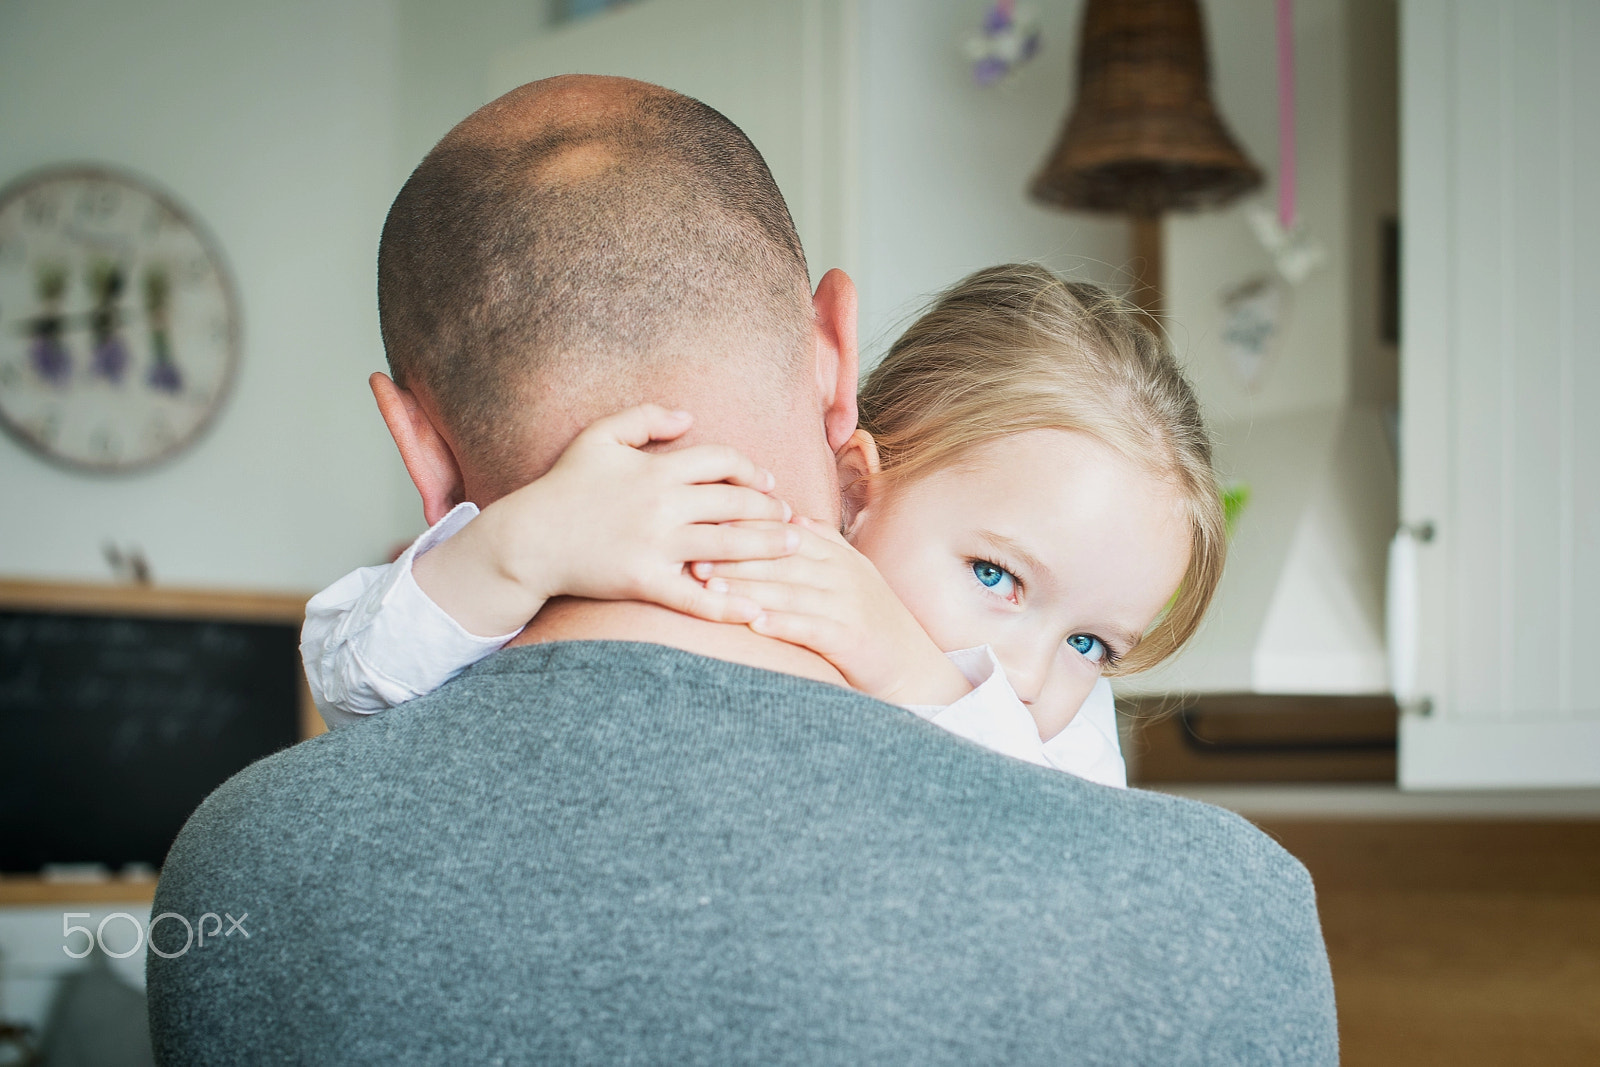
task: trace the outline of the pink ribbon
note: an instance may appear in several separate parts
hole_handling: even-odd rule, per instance
[[[1294,52],[1292,0],[1277,0],[1279,131],[1278,220],[1284,231],[1292,230],[1296,221],[1296,164],[1294,78]]]

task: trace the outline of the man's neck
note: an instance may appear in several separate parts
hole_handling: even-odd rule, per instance
[[[829,662],[807,649],[757,634],[745,626],[707,622],[658,606],[630,601],[599,601],[558,597],[550,601],[518,636],[510,642],[511,646],[573,640],[615,640],[654,643],[713,658],[847,687],[844,677]]]

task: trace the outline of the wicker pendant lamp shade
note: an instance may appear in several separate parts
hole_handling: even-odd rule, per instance
[[[1261,175],[1236,144],[1211,101],[1206,43],[1198,0],[1088,0],[1082,24],[1076,102],[1054,150],[1030,188],[1035,199],[1063,208],[1154,216],[1164,212],[1219,206],[1260,185]]]

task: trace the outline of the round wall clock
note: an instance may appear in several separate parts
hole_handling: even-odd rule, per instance
[[[0,189],[0,425],[24,445],[48,459],[71,467],[106,472],[132,471],[168,459],[191,445],[215,418],[235,375],[240,352],[240,307],[224,261],[210,237],[170,197],[140,179],[107,169],[74,166],[35,171]]]

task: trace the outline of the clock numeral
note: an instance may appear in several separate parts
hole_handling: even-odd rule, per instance
[[[147,213],[142,224],[143,233],[147,236],[156,236],[168,223],[167,212],[159,206],[154,206]]]
[[[90,447],[97,458],[106,459],[115,459],[119,457],[121,452],[120,441],[107,429],[101,428],[91,436]]]
[[[166,448],[176,440],[177,436],[170,424],[163,418],[158,417],[152,420],[147,426],[145,436],[152,446],[159,448]]]
[[[53,445],[60,433],[61,423],[59,412],[54,412],[40,419],[33,421],[32,428],[34,438],[45,445]]]
[[[56,196],[45,193],[35,193],[26,197],[23,204],[24,218],[31,224],[37,227],[54,227],[59,214],[60,204]]]
[[[182,280],[185,285],[199,285],[209,280],[215,271],[208,257],[201,255],[197,255],[188,260],[182,269]]]
[[[114,214],[121,196],[115,189],[108,187],[90,187],[79,195],[76,205],[76,212],[80,217],[98,222],[106,219]]]

